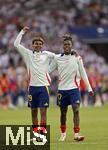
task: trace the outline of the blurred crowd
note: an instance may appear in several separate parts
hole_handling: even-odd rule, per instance
[[[11,105],[10,107],[14,107],[18,105],[18,101],[26,103],[27,98],[28,78],[27,74],[26,67],[21,56],[14,47],[13,44],[16,37],[19,32],[24,26],[30,26],[30,31],[23,39],[23,44],[27,47],[31,49],[31,42],[33,38],[36,34],[40,33],[44,36],[46,43],[44,48],[55,53],[62,53],[62,36],[68,32],[70,26],[79,26],[102,25],[108,25],[108,7],[107,0],[105,4],[104,4],[98,3],[94,1],[88,0],[58,0],[60,1],[54,0],[18,0],[20,1],[14,0],[5,0],[0,2],[0,100],[3,104],[7,101],[9,101]],[[83,43],[76,35],[72,35],[74,43],[73,47],[75,48],[82,57],[84,62],[91,85],[95,92],[95,95],[93,99],[88,95],[84,84],[81,79],[81,87],[82,103],[84,106],[91,105],[102,105],[107,100],[108,88],[108,65],[103,57],[97,55],[93,49],[89,46]],[[50,92],[51,96],[56,96],[57,92],[57,84],[58,78],[57,71],[54,71],[51,75],[52,79],[52,83],[50,88]]]

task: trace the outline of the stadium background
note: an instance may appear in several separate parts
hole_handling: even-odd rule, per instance
[[[102,1],[102,0],[27,0],[6,0],[2,1],[0,0],[0,102],[5,98],[12,102],[8,109],[0,107],[0,124],[31,124],[31,118],[29,109],[26,108],[27,102],[27,90],[28,80],[27,73],[25,65],[21,56],[14,47],[13,43],[17,35],[21,29],[25,26],[30,26],[30,32],[23,38],[23,42],[25,46],[31,49],[31,41],[36,34],[40,33],[44,36],[46,43],[44,48],[55,53],[62,53],[62,36],[66,33],[71,33],[73,38],[74,44],[74,48],[78,50],[78,53],[82,56],[84,63],[91,85],[95,92],[95,95],[93,99],[90,98],[87,93],[83,81],[81,81],[81,92],[82,96],[81,113],[81,120],[82,132],[88,138],[82,143],[77,143],[73,142],[72,135],[72,117],[71,110],[69,107],[68,118],[68,127],[69,125],[67,141],[63,143],[58,143],[59,131],[59,111],[57,106],[56,108],[56,100],[58,75],[56,70],[51,74],[52,82],[50,88],[50,100],[51,106],[48,113],[48,121],[51,126],[51,149],[66,149],[68,146],[68,149],[90,149],[97,150],[102,149],[106,150],[108,148],[107,144],[108,138],[108,131],[107,127],[108,123],[107,115],[108,111],[108,97],[108,49],[108,4],[107,0]],[[7,92],[10,94],[6,97]],[[58,129],[55,132],[54,129]]]

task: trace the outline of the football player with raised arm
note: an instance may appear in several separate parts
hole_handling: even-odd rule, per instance
[[[74,129],[73,127],[74,133],[74,140],[79,141],[80,141],[84,140],[84,136],[81,136],[80,133],[79,115],[80,99],[80,88],[79,90],[80,81],[81,77],[84,81],[88,91],[92,96],[93,94],[93,92],[89,82],[88,79],[87,75],[84,68],[82,58],[78,55],[77,54],[73,48],[72,50],[73,43],[72,38],[69,36],[65,36],[63,42],[63,48],[64,52],[61,54],[55,56],[55,58],[50,65],[49,72],[51,72],[55,69],[59,70],[58,71],[59,77],[58,90],[57,103],[60,107],[60,111],[61,115],[60,116],[60,120],[61,136],[59,140],[62,141],[64,141],[66,137],[66,116],[68,108],[68,105],[72,105],[73,115]]]
[[[40,113],[41,117],[40,124],[41,126],[46,127],[47,121],[47,109],[49,105],[49,93],[48,86],[50,85],[51,81],[50,77],[48,73],[48,69],[50,61],[54,56],[54,53],[53,53],[46,51],[42,51],[43,45],[44,45],[44,41],[42,37],[38,37],[38,36],[33,39],[32,44],[33,50],[30,50],[26,48],[21,44],[21,40],[24,34],[25,35],[29,30],[29,28],[28,27],[24,27],[20,32],[17,37],[14,43],[14,45],[23,57],[27,67],[27,69],[29,76],[30,81],[29,83],[29,87],[28,94],[29,92],[28,98],[29,103],[28,103],[31,108],[33,130],[39,125],[38,118],[38,108],[40,108]]]

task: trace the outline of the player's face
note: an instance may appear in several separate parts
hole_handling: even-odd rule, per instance
[[[67,55],[71,53],[72,46],[72,42],[69,40],[65,40],[63,43],[64,54],[65,53]]]
[[[41,51],[41,50],[43,46],[43,42],[39,41],[35,41],[32,45],[33,49],[38,52]]]

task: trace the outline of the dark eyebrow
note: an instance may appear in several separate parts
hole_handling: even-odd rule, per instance
[[[66,44],[70,45],[70,43],[64,43],[64,45],[68,45]]]

